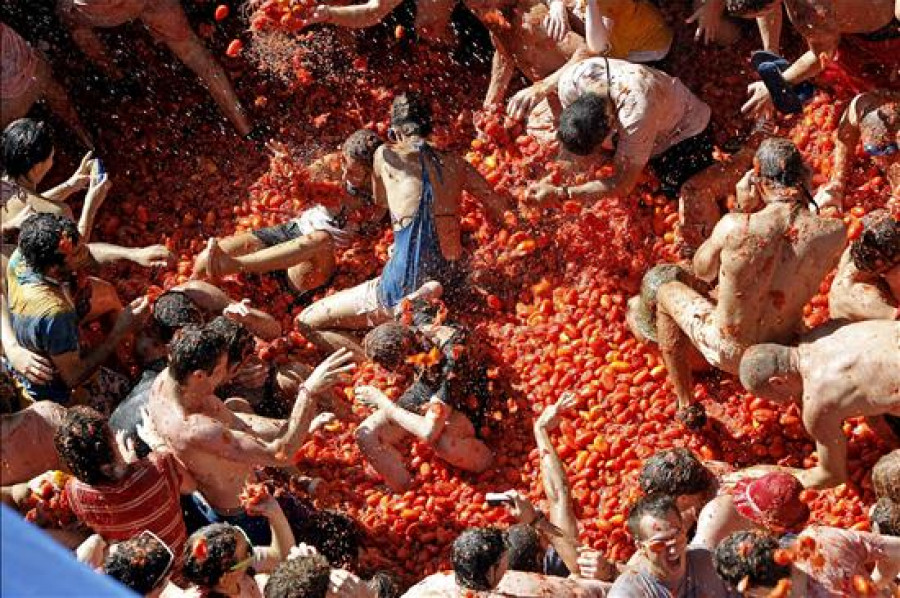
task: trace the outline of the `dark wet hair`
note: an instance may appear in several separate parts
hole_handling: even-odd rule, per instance
[[[629,511],[627,523],[628,528],[633,537],[639,540],[643,538],[641,522],[645,516],[651,516],[660,519],[664,519],[673,514],[680,519],[681,515],[674,497],[667,494],[657,493],[644,496],[637,500],[632,506]]]
[[[539,534],[531,525],[518,524],[510,527],[506,533],[509,547],[508,558],[508,567],[512,570],[536,573],[542,573],[543,565],[542,561],[543,553]]]
[[[738,16],[757,13],[772,5],[775,0],[726,0],[725,5],[728,12],[733,15]]]
[[[862,220],[863,230],[860,236],[851,243],[850,248],[851,259],[858,270],[865,272],[876,272],[893,267],[900,262],[900,220],[895,219],[887,210],[877,210],[865,216]]]
[[[759,396],[765,396],[770,388],[770,381],[773,377],[786,374],[790,365],[791,347],[770,343],[764,343],[749,347],[742,357],[739,366],[739,378],[745,389]]]
[[[265,598],[325,598],[328,593],[331,567],[325,557],[318,554],[299,557],[282,562],[271,575],[266,584],[264,594]]]
[[[789,577],[791,569],[787,566],[777,565],[773,554],[779,547],[778,539],[767,533],[756,531],[740,531],[732,534],[723,540],[716,549],[714,555],[716,569],[720,577],[735,588],[746,577],[751,586],[774,587],[781,578]]]
[[[460,534],[454,542],[452,548],[452,559],[456,580],[461,589],[483,591],[493,589],[487,577],[490,569],[500,563],[504,554],[507,550],[506,540],[503,532],[496,528],[468,528]]]
[[[144,595],[161,586],[164,580],[163,575],[170,568],[172,555],[164,544],[149,534],[142,534],[138,536],[117,544],[115,550],[109,553],[104,562],[104,573],[138,594]]]
[[[888,498],[896,502],[900,503],[900,449],[896,449],[880,458],[873,468],[872,473],[872,483],[875,494],[879,498]]]
[[[900,504],[897,503],[887,498],[881,498],[876,503],[870,514],[870,521],[873,526],[877,524],[879,533],[883,535],[900,536]]]
[[[377,571],[367,582],[367,586],[376,593],[377,598],[400,598],[401,594],[400,589],[395,578],[389,573],[385,571]]]
[[[411,92],[398,95],[393,101],[391,109],[391,126],[406,135],[428,136],[432,130],[432,112],[426,100],[418,94]]]
[[[190,374],[196,371],[203,371],[210,375],[227,349],[226,339],[220,334],[205,327],[192,326],[185,326],[169,345],[169,373],[177,383],[184,383]]]
[[[357,564],[361,534],[361,529],[355,520],[344,514],[333,510],[323,510],[312,513],[299,528],[297,535],[299,540],[316,548],[319,553],[323,555],[334,568],[342,568],[353,567]]]
[[[758,176],[781,188],[805,188],[806,179],[810,171],[805,162],[802,154],[793,142],[784,138],[774,137],[763,140],[756,153],[755,158],[759,168]]]
[[[243,362],[255,349],[255,339],[251,332],[242,324],[223,316],[218,316],[207,324],[205,328],[221,336],[224,340],[227,347],[228,355],[228,366],[234,366]]]
[[[705,467],[689,449],[683,448],[674,448],[659,451],[644,461],[639,478],[639,482],[642,489],[646,494],[661,493],[675,497],[700,493],[709,493],[715,488],[715,479],[711,472]]]
[[[115,463],[116,459],[112,436],[107,419],[97,411],[85,406],[75,406],[68,410],[59,429],[55,432],[54,439],[55,447],[61,459],[76,478],[86,484],[93,485],[111,481],[107,475],[102,472],[101,467]]]
[[[209,588],[216,586],[220,579],[228,573],[239,561],[236,554],[237,549],[238,537],[241,533],[236,527],[223,523],[216,523],[205,526],[193,533],[187,540],[183,554],[183,567],[182,571],[184,578],[190,582],[202,587]],[[206,542],[205,550],[196,550],[199,542]]]
[[[38,273],[44,273],[50,268],[64,263],[66,255],[59,250],[60,241],[64,235],[69,238],[73,247],[79,243],[80,237],[76,224],[72,220],[60,215],[41,213],[29,217],[22,225],[19,236],[18,248],[27,265]]]
[[[372,167],[376,150],[383,144],[383,140],[373,131],[366,129],[360,129],[351,134],[345,141],[342,147],[342,151],[347,157],[371,167]]]
[[[22,118],[14,121],[5,128],[0,136],[0,146],[2,146],[2,166],[4,174],[13,178],[25,175],[35,166],[47,160],[52,155],[54,144],[52,129],[47,123],[26,118]]]
[[[605,139],[609,131],[610,125],[606,107],[606,101],[596,93],[585,93],[580,96],[571,104],[564,109],[560,115],[557,136],[564,148],[575,155],[584,156],[590,155]]]
[[[154,303],[152,312],[153,322],[162,341],[169,342],[177,331],[188,325],[201,325],[203,321],[203,316],[199,307],[183,292],[175,290],[170,290],[159,296]]]
[[[376,327],[367,334],[363,341],[363,348],[367,358],[387,369],[393,371],[401,367],[417,343],[416,333],[412,327],[396,322],[387,322]]]

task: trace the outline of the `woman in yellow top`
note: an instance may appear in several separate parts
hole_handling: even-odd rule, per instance
[[[549,35],[555,38],[563,38],[570,29],[569,8],[577,16],[583,17],[587,46],[593,53],[640,63],[659,61],[668,54],[673,40],[673,34],[660,11],[655,5],[647,0],[550,0],[548,16],[544,23]]]

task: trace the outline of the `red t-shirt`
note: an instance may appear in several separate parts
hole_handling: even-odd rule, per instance
[[[180,503],[180,481],[172,455],[155,453],[133,465],[131,471],[122,479],[115,483],[92,486],[72,478],[67,484],[66,488],[71,508],[78,518],[106,540],[124,541],[146,530],[151,531],[166,543],[176,555],[180,555],[187,538],[187,534]]]

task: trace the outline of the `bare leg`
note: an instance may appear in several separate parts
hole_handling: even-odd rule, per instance
[[[685,358],[688,348],[691,344],[690,340],[669,312],[673,303],[669,298],[670,293],[676,293],[682,289],[676,287],[689,288],[678,282],[670,282],[660,287],[657,297],[657,331],[659,346],[671,381],[677,396],[679,409],[685,408],[693,404],[693,385],[691,369]]]
[[[821,407],[813,401],[805,401],[803,407],[803,418],[804,426],[815,441],[819,462],[816,467],[804,472],[799,478],[806,487],[824,488],[831,487],[847,481],[848,477],[847,466],[847,441],[842,428],[842,419],[829,411],[828,407]]]
[[[98,65],[110,78],[117,81],[122,79],[124,75],[117,65],[109,56],[106,48],[94,31],[89,27],[77,26],[71,30],[71,37],[80,50],[94,63]]]
[[[40,58],[37,75],[42,84],[41,94],[43,99],[51,110],[75,133],[83,144],[90,149],[94,148],[93,141],[82,123],[80,118],[71,103],[65,89],[53,78],[50,66],[44,59]]]
[[[324,351],[331,352],[343,347],[353,352],[360,360],[364,360],[364,353],[356,337],[336,330],[363,330],[389,320],[391,316],[389,312],[379,307],[370,305],[375,301],[369,296],[375,290],[370,287],[372,280],[357,286],[343,290],[314,303],[303,311],[295,320],[298,329],[308,340]],[[365,312],[366,307],[373,308]]]
[[[229,119],[243,137],[252,131],[246,114],[223,68],[212,56],[191,29],[180,3],[176,0],[158,0],[141,14],[141,19],[159,39],[165,42],[173,53],[202,80],[222,113]]]
[[[404,437],[408,436],[404,431],[394,424],[382,412],[376,412],[361,423],[355,432],[355,437],[360,451],[378,473],[383,476],[387,485],[395,492],[402,492],[409,488],[411,481],[411,477],[404,465],[403,455],[395,447]]]

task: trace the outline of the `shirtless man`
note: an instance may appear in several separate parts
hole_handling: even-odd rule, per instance
[[[492,61],[491,77],[484,103],[486,109],[503,102],[510,83],[517,70],[521,71],[532,84],[514,95],[508,102],[507,111],[511,117],[520,120],[529,119],[529,127],[543,127],[549,129],[559,113],[558,102],[543,106],[541,110],[533,112],[555,89],[562,68],[590,55],[583,37],[571,31],[560,41],[554,41],[541,24],[549,12],[543,0],[527,0],[523,3],[512,0],[466,0],[466,5],[479,19],[489,31],[495,50]]]
[[[307,21],[308,24],[323,23],[356,29],[370,27],[379,23],[391,12],[402,3],[402,0],[367,0],[363,3],[347,6],[331,6],[320,3]],[[450,44],[453,37],[449,26],[456,0],[416,0],[417,10],[415,24],[416,32],[421,39],[440,45]]]
[[[708,283],[717,280],[717,297],[715,301],[677,280],[660,286],[657,297],[657,330],[660,348],[676,394],[681,418],[690,426],[702,425],[702,405],[694,403],[692,376],[685,349],[693,343],[712,366],[737,375],[743,352],[752,345],[762,342],[789,342],[801,331],[803,307],[816,292],[825,274],[835,266],[845,242],[845,230],[842,221],[821,218],[808,211],[808,186],[810,173],[796,147],[789,140],[774,138],[763,142],[756,154],[754,166],[738,184],[737,194],[757,198],[739,200],[748,205],[760,200],[766,207],[754,214],[728,214],[719,221],[708,240],[699,248],[693,260],[693,274]]]
[[[900,92],[875,91],[855,96],[842,116],[835,138],[832,173],[830,181],[819,189],[816,195],[816,202],[820,207],[833,206],[842,211],[847,182],[852,168],[857,146],[861,142],[863,151],[890,183],[893,197],[900,197]]]
[[[844,253],[829,292],[829,312],[831,318],[854,321],[874,319],[900,319],[900,222],[884,210],[878,210],[863,217],[863,231],[859,238],[855,239]]]
[[[355,235],[382,221],[385,211],[382,206],[375,206],[371,185],[374,154],[383,141],[373,131],[362,129],[350,135],[344,143],[340,152],[324,156],[309,166],[311,184],[340,181],[345,191],[335,207],[316,204],[286,223],[229,237],[219,241],[213,239],[195,261],[193,277],[208,275],[212,282],[223,276],[238,273],[259,274],[273,271],[286,290],[303,295],[327,284],[336,270],[336,249],[350,246]],[[279,151],[275,158],[285,157],[285,152]]]
[[[781,73],[786,85],[793,86],[813,78],[823,70],[828,62],[834,59],[843,35],[856,34],[861,38],[868,34],[885,32],[889,38],[900,38],[900,23],[895,21],[895,14],[900,6],[896,0],[872,0],[861,5],[858,0],[725,0],[725,6],[730,15],[745,18],[757,18],[765,50],[778,53],[782,22],[782,5],[786,8],[788,17],[808,45],[808,51]],[[772,99],[766,85],[760,80],[748,86],[749,99],[742,108],[742,112],[758,117],[771,111]],[[896,48],[892,51],[886,49],[875,58],[884,63],[894,63],[895,70],[898,61]]]
[[[66,412],[65,408],[51,401],[37,401],[22,411],[0,415],[0,486],[7,486],[29,481],[43,472],[62,469],[59,457],[54,445],[54,435],[61,425]]]
[[[136,19],[141,20],[158,40],[166,44],[173,53],[201,79],[221,111],[232,123],[242,137],[251,133],[251,127],[244,109],[233,89],[224,70],[210,54],[192,30],[179,0],[123,0],[112,2],[105,0],[57,0],[57,11],[63,23],[70,28],[73,40],[88,57],[115,79],[122,79],[122,73],[109,56],[93,29],[117,27]]]
[[[463,255],[459,215],[461,196],[464,189],[480,199],[488,217],[495,223],[501,223],[507,204],[506,199],[494,191],[474,168],[459,156],[435,150],[426,142],[432,128],[430,108],[424,100],[414,95],[402,94],[392,104],[392,135],[395,141],[380,147],[375,154],[373,180],[376,203],[389,206],[394,232],[392,253],[380,277],[331,295],[306,308],[296,319],[297,326],[306,338],[325,350],[341,347],[352,349],[359,359],[364,355],[356,339],[346,332],[375,326],[392,318],[394,309],[402,299],[416,293],[426,282],[435,281],[450,289],[458,276]]]
[[[241,365],[229,362],[226,339],[208,327],[187,327],[172,344],[168,368],[155,380],[151,393],[146,423],[148,428],[142,435],[153,450],[162,444],[176,455],[192,474],[204,499],[199,505],[213,521],[225,521],[244,527],[254,542],[265,543],[268,530],[264,520],[245,517],[239,496],[247,478],[259,466],[288,466],[312,428],[317,409],[317,396],[328,390],[341,375],[352,370],[351,355],[345,351],[338,351],[322,362],[304,382],[287,420],[275,420],[243,414],[239,416],[232,411],[215,395],[215,390]]]
[[[630,193],[647,164],[661,182],[661,191],[672,198],[679,197],[681,234],[688,248],[695,249],[709,234],[721,215],[718,199],[727,196],[751,162],[749,151],[738,152],[728,164],[717,164],[713,158],[713,145],[710,121],[711,110],[678,79],[650,67],[602,57],[589,59],[567,67],[559,77],[558,94],[563,110],[560,116],[558,136],[564,151],[576,156],[588,156],[599,161],[612,161],[615,174],[577,186],[558,186],[544,180],[529,188],[529,197],[536,202],[559,202],[570,199],[586,202],[609,197],[621,197]],[[613,136],[618,136],[613,149],[610,145]]]
[[[798,476],[805,485],[811,487],[830,487],[847,481],[847,440],[842,431],[843,420],[852,417],[900,416],[900,333],[900,322],[868,321],[846,325],[825,336],[814,335],[810,340],[794,347],[777,344],[762,344],[748,348],[740,364],[741,383],[754,395],[782,403],[801,401],[803,424],[816,443],[818,464],[815,468],[801,472]]]
[[[13,121],[25,117],[33,105],[40,100],[44,100],[48,106],[76,135],[82,143],[89,148],[93,148],[93,142],[72,105],[64,88],[53,78],[50,64],[20,36],[10,27],[0,21],[0,56],[2,60],[2,76],[0,82],[0,128],[4,128]]]
[[[374,386],[363,386],[355,388],[355,397],[375,411],[356,429],[355,436],[361,451],[394,492],[403,492],[409,488],[412,478],[404,466],[400,445],[410,441],[409,434],[430,445],[438,457],[458,468],[479,473],[487,469],[493,461],[493,453],[475,434],[475,426],[462,410],[469,401],[483,402],[487,400],[485,389],[479,388],[486,380],[476,356],[470,354],[465,331],[461,328],[445,325],[422,325],[415,328],[394,322],[388,322],[375,328],[366,336],[363,344],[366,356],[389,371],[398,371],[417,355],[434,356],[435,363],[425,363],[415,366],[416,372],[414,382],[395,403]]]
[[[563,596],[571,598],[603,597],[608,584],[591,580],[565,578],[508,570],[508,549],[502,530],[495,528],[468,528],[453,543],[452,558],[454,571],[435,573],[412,587],[404,594],[402,598],[455,598],[459,596],[477,596],[481,598],[499,598],[513,596],[524,598],[537,598],[541,596]]]

